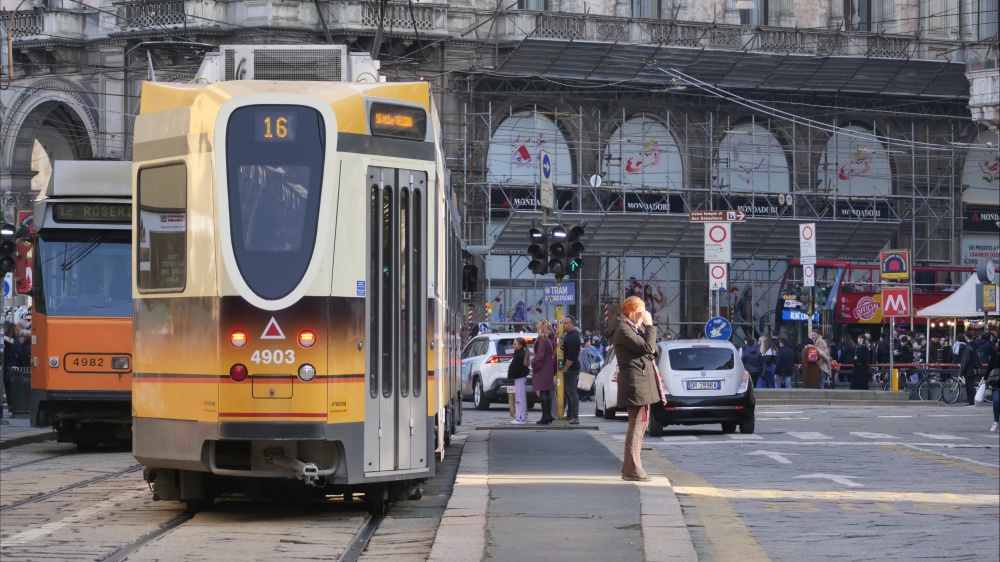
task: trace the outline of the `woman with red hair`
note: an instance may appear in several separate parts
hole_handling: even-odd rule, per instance
[[[628,428],[625,443],[625,456],[622,468],[622,479],[629,481],[647,481],[651,480],[642,467],[640,454],[643,436],[648,425],[651,405],[657,402],[666,403],[656,366],[658,350],[656,342],[656,328],[643,300],[637,296],[630,296],[622,303],[620,315],[612,336],[619,369],[618,376],[618,408],[628,409]]]

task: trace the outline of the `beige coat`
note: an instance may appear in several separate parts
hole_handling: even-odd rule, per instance
[[[832,373],[831,366],[831,351],[828,343],[821,335],[815,342],[814,344],[819,351],[819,359],[818,363],[820,370],[828,375]]]
[[[641,335],[623,318],[619,318],[613,336],[614,351],[619,365],[617,407],[622,409],[632,406],[643,406],[659,402],[661,398],[655,370],[656,355],[658,351],[655,326],[645,326]]]

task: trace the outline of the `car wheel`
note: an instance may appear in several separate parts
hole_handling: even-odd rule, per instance
[[[531,411],[534,407],[536,402],[534,401],[528,401],[527,404],[527,410]]]
[[[650,436],[657,437],[663,436],[664,430],[664,424],[654,417],[651,416],[649,422],[649,430]]]
[[[740,422],[739,426],[740,430],[740,433],[745,434],[752,434],[754,431],[755,423],[755,419],[751,419]]]
[[[460,392],[458,398],[456,402],[456,425],[460,426],[462,424],[463,402],[462,397]]]
[[[601,409],[596,399],[595,400],[595,417],[602,417],[603,415],[604,410]]]
[[[444,430],[443,442],[446,447],[451,445],[451,441],[453,424],[453,414],[446,411],[445,417]]]
[[[737,428],[737,422],[722,422],[721,424],[723,433],[734,433]]]
[[[605,403],[605,408],[603,412],[603,417],[607,420],[611,420],[615,419],[616,412],[616,408],[608,407]]]
[[[473,403],[476,410],[488,410],[490,406],[489,402],[484,394],[481,381],[477,378],[474,383],[473,392]]]

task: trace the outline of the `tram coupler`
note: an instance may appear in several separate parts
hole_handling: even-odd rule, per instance
[[[320,470],[315,463],[305,463],[297,459],[291,458],[284,454],[283,450],[279,448],[277,449],[268,449],[264,451],[263,456],[266,462],[291,471],[295,477],[302,480],[307,485],[319,487]]]

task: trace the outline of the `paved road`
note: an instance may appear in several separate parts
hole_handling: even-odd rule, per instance
[[[681,502],[700,560],[757,560],[794,561],[825,559],[862,560],[1000,560],[995,534],[1000,522],[1000,434],[987,432],[993,416],[988,405],[974,408],[956,406],[936,408],[878,406],[868,407],[763,406],[759,408],[755,434],[723,434],[719,425],[668,427],[664,438],[646,438],[645,462],[668,476]],[[593,416],[593,402],[581,404],[581,423],[595,425],[622,442],[627,424],[623,416],[610,422]],[[487,412],[466,412],[466,425],[506,417],[506,411],[497,406]],[[528,419],[538,418],[537,408]]]

